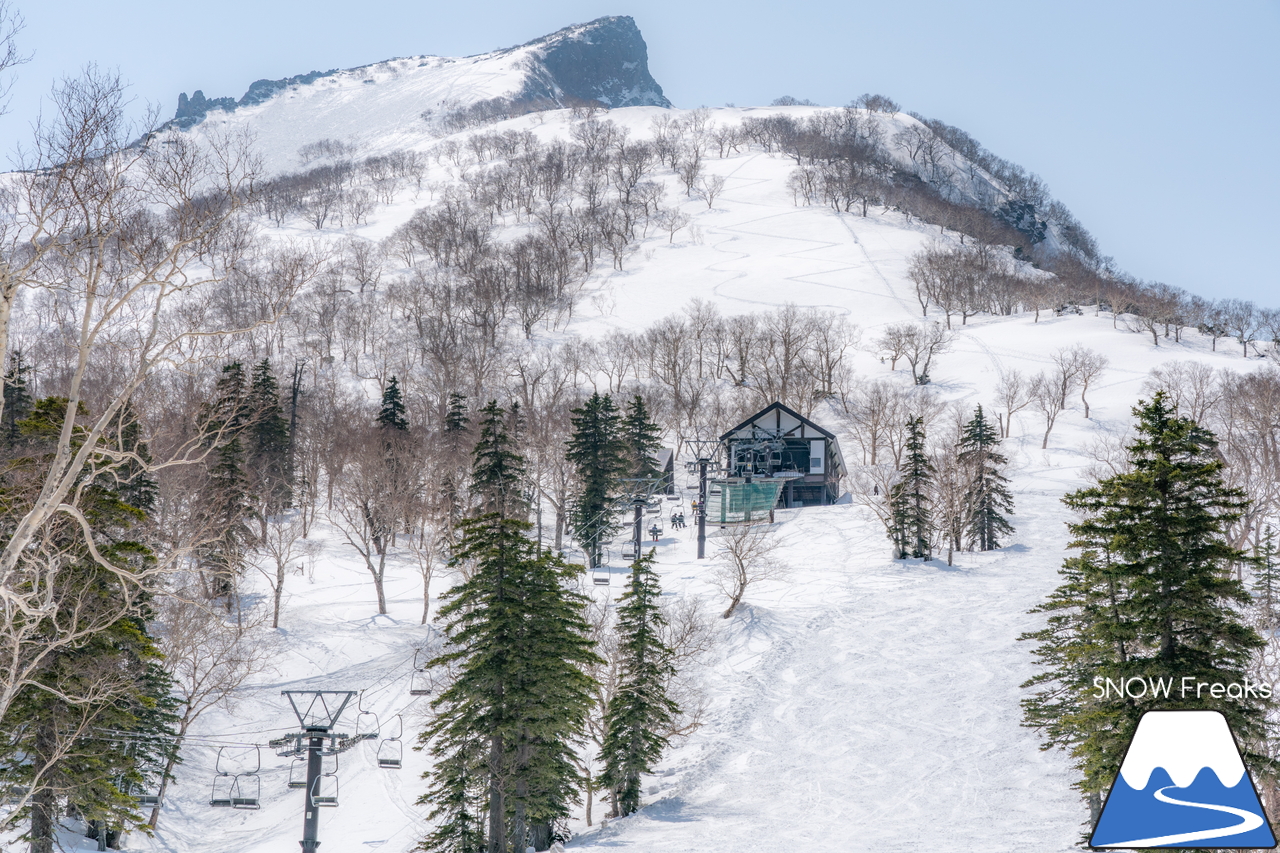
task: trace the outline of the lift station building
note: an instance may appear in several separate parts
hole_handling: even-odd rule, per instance
[[[727,477],[720,483],[725,495],[720,507],[729,513],[732,493],[742,491],[747,503],[754,502],[748,493],[762,492],[753,499],[758,500],[768,492],[776,495],[776,508],[830,505],[840,497],[840,480],[847,471],[835,435],[779,402],[775,402],[723,434],[720,438],[726,454]],[[709,506],[709,516],[714,518],[714,507]]]

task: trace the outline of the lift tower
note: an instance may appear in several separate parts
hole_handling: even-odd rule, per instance
[[[300,842],[303,851],[313,851],[319,846],[318,833],[318,807],[323,806],[337,806],[336,797],[320,796],[319,791],[323,757],[336,755],[353,747],[360,742],[377,738],[380,733],[372,732],[353,735],[340,734],[334,731],[339,718],[351,699],[357,695],[355,691],[303,691],[287,690],[281,692],[289,701],[303,731],[269,741],[282,757],[307,756],[307,767],[303,838]]]

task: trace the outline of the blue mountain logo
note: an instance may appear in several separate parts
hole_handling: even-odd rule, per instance
[[[1092,848],[1200,848],[1273,849],[1277,843],[1224,715],[1215,711],[1148,711],[1141,719],[1089,843]]]

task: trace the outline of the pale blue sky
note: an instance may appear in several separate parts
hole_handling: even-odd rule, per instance
[[[1040,174],[1122,268],[1141,278],[1164,281],[1210,297],[1237,296],[1280,307],[1280,277],[1273,254],[1280,221],[1280,0],[1048,2],[1002,0],[865,4],[816,0],[790,11],[778,3],[545,0],[539,3],[503,2],[229,0],[206,7],[148,0],[119,4],[75,0],[15,0],[29,24],[20,41],[36,58],[20,70],[9,115],[0,119],[0,141],[7,152],[24,138],[52,81],[90,62],[119,69],[139,101],[157,103],[171,116],[180,91],[239,97],[252,81],[417,54],[465,55],[517,44],[567,25],[610,14],[632,14],[648,42],[651,71],[676,106],[763,104],[782,94],[838,106],[866,91],[884,93],[909,109],[960,126],[994,152]]]

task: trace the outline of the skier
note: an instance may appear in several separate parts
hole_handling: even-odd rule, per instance
[[[653,542],[658,543],[661,531],[656,523],[650,527],[649,532],[651,534]]]

